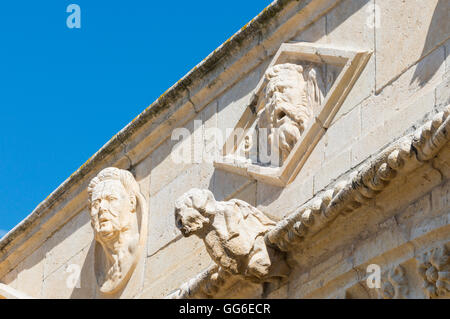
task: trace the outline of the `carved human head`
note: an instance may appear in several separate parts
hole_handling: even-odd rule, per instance
[[[139,187],[132,174],[128,171],[112,167],[102,170],[90,183],[88,189],[91,213],[91,223],[96,235],[97,239],[104,242],[108,242],[117,238],[119,234],[128,230],[136,219],[136,204]]]
[[[139,185],[130,172],[122,169],[111,167],[102,170],[96,177],[92,179],[88,187],[91,222],[95,235],[94,268],[98,286],[102,293],[113,294],[123,288],[130,278],[142,253],[147,236],[148,205],[146,200],[140,191]]]
[[[285,159],[298,140],[308,124],[314,113],[314,109],[321,104],[322,98],[322,93],[320,87],[323,87],[318,71],[313,65],[304,66],[290,63],[285,63],[272,66],[267,71],[265,75],[268,82],[265,89],[265,106],[267,117],[271,131],[269,138],[270,142],[275,136],[279,136],[279,146],[283,159]],[[275,135],[274,129],[278,130]]]
[[[195,234],[201,236],[201,232],[206,225],[210,224],[214,214],[216,202],[212,193],[208,190],[195,188],[190,190],[178,198],[175,203],[175,222],[177,227],[185,237]]]

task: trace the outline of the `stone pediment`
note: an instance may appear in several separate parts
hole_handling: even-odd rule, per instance
[[[259,82],[250,103],[223,147],[221,157],[213,164],[218,168],[278,186],[284,186],[290,183],[296,176],[312,151],[324,134],[364,68],[371,54],[370,52],[336,48],[316,44],[299,42],[301,43],[283,43],[269,65],[264,77]]]

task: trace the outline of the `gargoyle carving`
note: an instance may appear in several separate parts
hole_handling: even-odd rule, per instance
[[[126,284],[135,268],[145,242],[147,226],[147,203],[140,191],[139,185],[129,171],[111,167],[103,170],[90,182],[88,189],[90,204],[91,225],[94,231],[96,243],[95,252],[95,272],[100,292],[111,294],[116,292]]]
[[[314,115],[314,110],[321,105],[323,98],[324,85],[318,68],[311,65],[305,66],[289,63],[273,65],[267,71],[265,75],[268,82],[265,88],[264,101],[266,117],[269,127],[269,145],[277,145],[276,143],[272,144],[272,140],[278,136],[278,147],[283,161],[285,160],[299,139]]]
[[[425,294],[428,298],[432,298],[445,295],[450,292],[450,258],[449,249],[444,246],[437,247],[426,253],[422,257],[422,262],[419,266],[418,272],[424,281],[424,285],[423,286]]]
[[[260,282],[276,280],[287,276],[289,268],[285,261],[282,253],[266,245],[264,235],[276,224],[256,208],[243,201],[235,199],[227,201],[215,201],[213,194],[208,190],[192,189],[176,200],[175,207],[175,220],[177,226],[185,237],[195,234],[204,241],[208,253],[221,269],[233,275],[239,275],[254,282]]]

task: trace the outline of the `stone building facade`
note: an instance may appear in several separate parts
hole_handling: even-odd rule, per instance
[[[435,298],[448,298],[450,289],[450,116],[450,23],[448,18],[449,0],[277,0],[187,74],[111,140],[0,241],[0,296],[7,298]]]

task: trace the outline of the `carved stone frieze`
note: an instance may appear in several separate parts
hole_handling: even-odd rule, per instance
[[[423,280],[423,287],[425,295],[429,298],[434,298],[446,295],[450,292],[450,250],[444,245],[435,248],[425,253],[421,256],[418,271]]]
[[[381,288],[378,290],[379,298],[386,299],[403,299],[407,298],[408,292],[409,292],[408,281],[407,277],[405,276],[405,272],[404,268],[399,264],[398,266],[390,270],[383,275],[382,278]]]
[[[96,244],[95,249],[95,273],[99,289],[102,293],[111,294],[116,292],[122,288],[130,278],[136,266],[143,249],[147,235],[147,216],[148,212],[146,198],[141,194],[139,185],[129,171],[111,167],[103,170],[90,182],[88,189],[90,204],[90,210],[91,224],[94,231]]]

